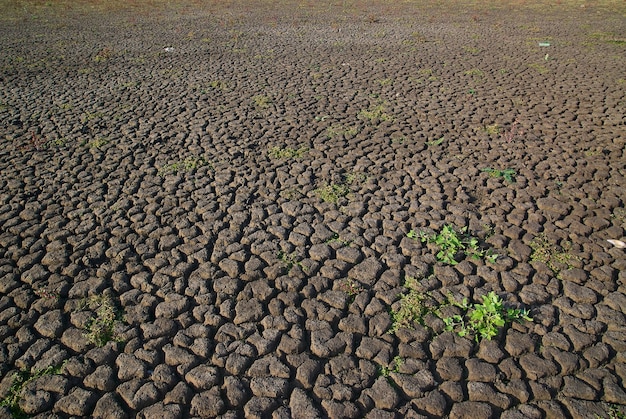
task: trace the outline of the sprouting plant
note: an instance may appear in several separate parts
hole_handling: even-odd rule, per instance
[[[121,341],[116,337],[114,329],[117,324],[122,321],[122,316],[121,311],[116,305],[112,298],[108,295],[95,295],[82,300],[82,307],[94,311],[94,314],[85,327],[85,335],[90,342],[98,347],[103,347],[108,341]]]
[[[433,305],[430,296],[426,293],[420,292],[418,279],[410,276],[405,279],[404,287],[409,291],[400,295],[400,305],[397,311],[391,310],[392,324],[389,333],[394,333],[401,328],[412,328],[414,323],[423,324],[425,315],[433,311]]]
[[[550,242],[544,234],[540,234],[532,240],[529,244],[532,250],[531,256],[530,257],[532,261],[537,261],[545,263],[553,273],[558,274],[563,268],[568,269],[572,268],[571,262],[574,261],[580,260],[580,257],[570,254],[571,246],[570,242],[564,243],[563,246],[559,246]]]
[[[277,257],[285,266],[286,271],[289,272],[294,266],[298,266],[304,271],[306,271],[306,267],[299,261],[298,255],[294,252],[289,254],[283,251],[279,251]]]
[[[111,48],[107,47],[106,47],[102,49],[94,56],[93,60],[96,62],[102,62],[106,61],[112,57],[114,53],[114,52]]]
[[[358,132],[358,127],[347,127],[340,125],[332,125],[326,129],[325,135],[329,138],[333,138],[343,136],[347,139],[354,137]]]
[[[349,297],[352,302],[356,296],[364,290],[364,289],[360,284],[350,279],[346,279],[341,282],[339,286],[339,290],[345,292]]]
[[[382,121],[392,121],[393,117],[386,112],[386,107],[383,103],[373,106],[366,110],[361,110],[358,115],[359,118],[368,120],[373,123],[376,123]]]
[[[485,126],[485,132],[490,136],[495,136],[499,134],[500,134],[501,130],[500,126],[497,124],[491,124],[493,125],[489,125]]]
[[[608,415],[609,419],[626,419],[626,406],[624,405],[610,404],[608,407]],[[597,419],[601,416],[596,415]]]
[[[486,172],[492,177],[496,178],[500,177],[504,178],[507,182],[511,183],[515,182],[516,171],[513,169],[507,169],[501,170],[490,168],[490,167],[481,169],[482,172]]]
[[[296,149],[294,148],[273,146],[268,151],[268,155],[273,158],[277,159],[288,158],[286,159],[293,158],[300,158],[309,151],[309,147],[302,146]]]
[[[99,149],[101,148],[108,143],[108,139],[104,138],[96,138],[88,143],[88,146],[91,148]]]
[[[350,240],[345,240],[340,238],[339,234],[335,233],[334,233],[331,238],[330,238],[325,242],[328,244],[334,243],[338,243],[342,245],[343,246],[348,246],[353,242]]]
[[[447,331],[455,331],[461,336],[473,335],[476,342],[485,339],[490,340],[498,334],[499,329],[510,323],[517,321],[533,321],[526,309],[506,308],[501,298],[492,291],[486,295],[482,295],[483,302],[474,304],[470,306],[466,299],[459,303],[450,298],[450,303],[462,309],[462,314],[457,314],[443,319]]]
[[[395,373],[399,373],[400,369],[404,362],[403,358],[399,356],[395,356],[392,360],[391,362],[391,366],[387,366],[381,365],[379,367],[379,374],[384,377],[389,377],[392,372]]]
[[[467,75],[474,77],[483,77],[484,75],[483,71],[479,69],[474,68],[474,69],[467,70],[464,74]]]
[[[272,100],[267,96],[263,95],[253,96],[253,101],[256,107],[260,109],[265,109],[269,107],[272,102]]]
[[[56,300],[60,298],[60,296],[58,292],[51,291],[46,288],[35,288],[37,289],[33,289],[33,293],[37,296],[44,299],[54,299]]]
[[[516,136],[525,134],[524,133],[524,131],[518,128],[519,126],[519,122],[516,118],[512,124],[509,130],[501,134],[503,140],[507,142],[511,142]]]
[[[345,197],[349,194],[350,190],[347,184],[341,183],[329,183],[331,184],[326,184],[322,187],[315,190],[314,193],[321,199],[325,202],[330,203],[336,204],[341,198]]]
[[[485,251],[479,248],[479,239],[467,234],[467,227],[463,227],[458,233],[453,226],[448,225],[444,225],[440,233],[427,234],[426,232],[422,232],[418,233],[412,230],[406,236],[413,239],[419,239],[424,243],[433,243],[440,249],[436,255],[437,260],[447,264],[454,265],[458,264],[456,257],[460,252],[475,259],[479,259],[485,255]]]
[[[158,175],[162,177],[166,175],[179,172],[192,171],[208,163],[204,157],[205,156],[190,156],[180,161],[164,165],[158,172]]]
[[[443,136],[439,138],[439,139],[427,141],[426,144],[429,146],[436,146],[440,145],[444,142],[445,138]]]
[[[7,394],[0,402],[0,407],[4,407],[8,408],[13,418],[17,418],[20,419],[29,417],[22,409],[19,404],[24,388],[32,381],[42,376],[60,374],[66,362],[64,362],[56,366],[49,366],[46,368],[33,370],[23,369],[18,371],[13,374],[12,381]]]

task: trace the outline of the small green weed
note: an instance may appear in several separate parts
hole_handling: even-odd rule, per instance
[[[481,70],[476,68],[465,71],[464,74],[466,75],[474,77],[482,77],[484,76],[484,72]]]
[[[440,139],[428,141],[427,140],[426,145],[431,146],[437,146],[442,144],[445,140],[445,138],[443,137],[438,138]]]
[[[60,374],[65,364],[65,361],[61,364],[56,366],[50,366],[44,369],[32,370],[23,369],[18,371],[13,374],[13,380],[9,388],[8,394],[0,402],[0,406],[8,408],[13,418],[20,419],[30,417],[19,407],[19,402],[22,396],[22,393],[27,384],[40,377],[50,375]]]
[[[321,199],[325,202],[330,203],[336,204],[340,199],[347,196],[350,192],[348,185],[341,183],[329,183],[331,184],[326,184],[322,187],[315,190],[314,193]]]
[[[358,115],[358,118],[367,120],[373,123],[379,123],[383,121],[393,121],[394,118],[386,112],[386,106],[383,104],[377,104],[379,105],[370,106],[370,108],[366,110],[361,110]]]
[[[267,109],[273,103],[271,99],[267,96],[263,95],[253,96],[253,101],[255,106],[260,109]]]
[[[181,161],[165,165],[159,169],[158,174],[161,178],[168,174],[174,174],[180,172],[192,171],[202,166],[207,164],[206,159],[202,156],[190,156]]]
[[[328,138],[333,138],[342,136],[346,138],[346,139],[353,138],[359,131],[357,127],[347,127],[340,125],[334,125],[327,128],[325,133]]]
[[[361,285],[354,281],[350,279],[346,279],[341,282],[339,286],[339,290],[345,292],[349,297],[351,302],[354,300],[355,296],[362,292],[365,289]]]
[[[269,156],[276,159],[281,159],[300,158],[309,151],[308,147],[303,146],[296,149],[288,147],[281,147],[275,146],[270,148],[268,152]]]
[[[100,149],[109,142],[108,139],[104,138],[97,138],[88,142],[89,149],[90,148],[94,148],[99,150]]]
[[[490,125],[486,125],[484,129],[486,133],[490,136],[495,136],[499,135],[501,131],[501,127],[497,124],[494,124]]]
[[[334,233],[332,237],[326,241],[327,244],[336,243],[338,243],[342,245],[343,246],[348,246],[353,242],[350,240],[344,240],[340,238],[340,236],[336,233]]]
[[[608,415],[609,419],[626,419],[626,405],[610,404],[609,403],[608,410]],[[600,416],[596,415],[596,418],[600,418]]]
[[[501,177],[505,179],[508,183],[515,183],[516,171],[513,169],[507,169],[501,170],[490,168],[484,168],[480,171],[488,173],[492,177],[497,178]]]
[[[83,300],[81,306],[83,308],[95,311],[94,315],[85,327],[86,330],[85,335],[90,342],[98,347],[104,346],[107,342],[112,341],[120,342],[121,341],[115,334],[114,328],[121,321],[123,316],[113,300],[109,295],[95,295]]]
[[[304,272],[306,269],[299,260],[299,256],[295,252],[288,254],[282,251],[280,251],[277,256],[278,258],[285,266],[286,271],[288,272],[295,266],[299,266]]]
[[[523,320],[532,321],[528,311],[523,309],[506,308],[501,298],[492,291],[482,297],[483,302],[478,304],[468,305],[467,298],[459,303],[450,299],[451,304],[461,308],[463,314],[457,314],[443,319],[446,326],[446,331],[455,331],[461,336],[473,336],[477,342],[483,339],[490,340],[498,334],[499,329],[510,323]]]
[[[530,257],[532,261],[537,261],[545,263],[553,273],[558,275],[562,269],[569,269],[573,268],[572,261],[580,261],[580,257],[570,254],[571,246],[570,242],[566,243],[561,247],[550,242],[544,234],[540,234],[531,241],[530,245],[532,252]]]
[[[446,264],[454,265],[458,264],[456,257],[461,253],[476,259],[482,258],[486,252],[479,247],[479,240],[471,235],[467,234],[467,227],[463,227],[458,233],[453,226],[448,225],[444,225],[440,233],[428,234],[422,231],[419,234],[412,229],[406,236],[412,239],[420,239],[422,243],[433,243],[440,249],[436,255],[437,260]]]
[[[111,48],[107,47],[105,47],[96,54],[93,59],[96,62],[103,62],[107,61],[114,56],[114,52]]]
[[[399,356],[395,356],[392,360],[392,365],[390,366],[386,366],[380,365],[379,368],[379,374],[384,377],[389,377],[392,372],[395,373],[399,373],[401,367],[404,363],[404,359],[403,358]]]
[[[540,64],[536,63],[532,63],[527,66],[537,71],[540,74],[544,74],[549,72],[549,70],[544,66]]]
[[[419,283],[416,277],[406,277],[404,287],[409,291],[400,295],[400,308],[396,311],[391,311],[392,323],[389,333],[394,333],[401,328],[412,328],[412,324],[424,324],[424,316],[429,313],[433,312],[434,306],[432,298],[426,293],[419,292]]]

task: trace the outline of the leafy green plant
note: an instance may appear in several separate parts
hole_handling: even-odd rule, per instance
[[[517,173],[514,169],[508,169],[500,170],[487,167],[480,170],[487,173],[492,177],[496,178],[500,177],[504,178],[507,182],[511,183],[515,183],[515,177]]]
[[[608,415],[609,419],[626,419],[626,406],[624,405],[610,404],[608,407]],[[600,418],[600,416],[596,415],[596,418]]]
[[[546,264],[554,274],[558,274],[563,268],[569,269],[573,268],[572,261],[580,261],[580,257],[570,254],[571,246],[570,242],[564,243],[562,247],[550,242],[544,234],[540,234],[531,241],[530,245],[532,252],[530,257],[532,261],[538,261]]]
[[[304,271],[306,271],[306,267],[299,261],[298,255],[294,252],[289,254],[282,251],[280,251],[277,256],[279,260],[283,263],[287,272],[289,272],[294,266],[298,266]]]
[[[179,172],[192,171],[208,163],[203,156],[189,156],[183,160],[165,165],[159,169],[158,174],[159,176],[163,177],[168,174],[173,174]]]
[[[386,112],[386,108],[384,104],[377,104],[379,105],[370,106],[370,108],[366,110],[361,110],[357,116],[361,119],[369,120],[371,122],[375,123],[383,121],[392,121],[394,118]]]
[[[88,145],[90,148],[94,148],[99,150],[101,148],[108,143],[108,139],[104,138],[96,138],[88,143]]]
[[[403,358],[399,356],[395,356],[392,360],[392,365],[390,366],[386,366],[380,365],[379,368],[379,374],[384,377],[389,377],[392,372],[395,373],[399,373],[400,369],[404,362]]]
[[[339,290],[344,292],[349,296],[351,303],[356,296],[365,289],[358,283],[350,279],[346,279],[341,282],[339,286]]]
[[[358,127],[347,127],[340,125],[334,125],[327,128],[325,133],[328,138],[333,138],[343,136],[346,138],[351,138],[355,136],[358,132]]]
[[[412,328],[414,323],[423,324],[425,315],[433,311],[434,306],[432,300],[428,294],[420,292],[418,278],[410,277],[406,277],[404,285],[408,292],[401,294],[399,308],[397,311],[391,310],[392,325],[389,331],[392,334],[401,328]]]
[[[422,243],[433,243],[440,249],[436,255],[437,260],[446,264],[454,265],[458,264],[456,258],[461,253],[476,259],[480,259],[485,255],[485,251],[479,248],[479,240],[467,233],[467,227],[463,227],[460,231],[456,231],[453,226],[448,225],[444,225],[440,233],[427,234],[426,232],[422,232],[418,233],[412,230],[406,236],[412,239],[420,239]]]
[[[486,133],[490,136],[494,136],[499,135],[501,131],[501,127],[497,124],[491,124],[493,125],[488,125],[484,128]]]
[[[22,393],[27,384],[40,377],[50,375],[60,374],[65,364],[65,361],[61,364],[56,366],[50,366],[46,368],[33,370],[23,369],[18,371],[13,374],[12,382],[9,388],[8,394],[0,401],[0,406],[8,408],[13,418],[20,419],[30,417],[19,407],[19,402],[22,396]]]
[[[484,75],[483,71],[479,69],[473,68],[475,69],[471,69],[464,72],[465,75],[468,75],[474,77],[483,77]]]
[[[265,109],[269,107],[272,103],[272,100],[267,96],[263,95],[253,96],[253,101],[256,107],[261,109]]]
[[[113,300],[109,295],[94,295],[82,301],[81,307],[85,309],[93,310],[94,314],[85,327],[85,335],[90,342],[98,347],[103,347],[108,341],[115,341],[119,342],[120,340],[115,333],[115,326],[122,321],[122,316],[121,312],[116,305]]]
[[[445,138],[443,137],[438,138],[440,139],[428,141],[427,140],[426,145],[431,146],[436,146],[440,145],[444,142]]]
[[[483,302],[469,306],[466,298],[461,303],[455,302],[451,299],[451,303],[462,309],[462,314],[457,314],[443,319],[446,326],[446,331],[455,331],[461,336],[473,336],[476,341],[484,339],[490,340],[498,334],[499,330],[506,325],[515,321],[532,321],[528,311],[524,309],[506,308],[501,298],[492,291],[482,297]]]
[[[293,158],[300,158],[309,151],[308,147],[303,146],[296,149],[288,147],[282,147],[274,146],[269,149],[268,154],[271,157],[277,159],[288,158],[286,159]]]
[[[106,47],[102,49],[94,56],[93,60],[96,62],[103,62],[108,60],[113,57],[114,53],[114,52],[111,48],[107,47]]]
[[[322,187],[315,190],[314,193],[321,199],[325,202],[330,203],[336,204],[340,199],[347,196],[350,191],[349,186],[343,183],[329,183],[331,184],[326,184]]]

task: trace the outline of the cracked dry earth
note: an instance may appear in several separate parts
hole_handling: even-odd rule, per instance
[[[80,2],[2,4],[0,70],[0,395],[4,403],[0,416],[139,418],[225,417],[368,418],[433,417],[573,418],[622,417],[626,412],[626,252],[606,240],[625,240],[626,17],[623,2],[550,3],[508,2],[438,6],[425,2],[264,2],[127,6]],[[409,277],[417,280],[422,293],[439,299],[448,293],[478,304],[492,290],[510,307],[529,309],[533,321],[507,324],[494,339],[478,341],[444,329],[437,318],[389,333]],[[434,246],[406,236],[411,231],[439,232],[444,225],[464,228],[496,257],[472,259],[458,253],[456,266],[438,261]]]

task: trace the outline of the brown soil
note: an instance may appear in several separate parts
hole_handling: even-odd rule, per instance
[[[0,16],[0,299],[0,395],[4,400],[0,416],[22,413],[40,417],[255,417],[294,418],[505,417],[620,417],[626,413],[626,252],[606,240],[625,240],[626,133],[626,11],[624,2],[535,2],[513,1],[474,3],[336,1],[196,2],[126,4],[67,2],[4,2]],[[475,304],[493,290],[509,308],[528,309],[533,320],[504,325],[492,340],[457,335],[433,314],[389,334],[409,278],[416,278],[422,297],[442,302],[447,293]],[[438,261],[436,246],[410,238],[410,232],[438,233],[445,225],[464,228],[497,258],[456,256],[458,265]],[[32,378],[20,387],[15,380],[17,371]]]

